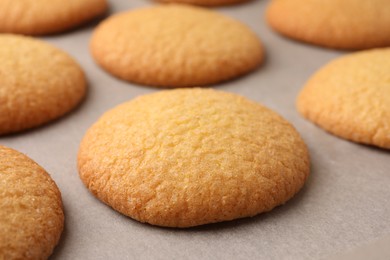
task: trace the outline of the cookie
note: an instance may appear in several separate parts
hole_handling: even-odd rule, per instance
[[[331,62],[317,72],[307,83],[302,90],[297,100],[297,106],[300,113],[305,117],[331,133],[338,136],[352,141],[390,149],[390,78],[389,74],[390,68],[390,48],[379,49],[359,52],[341,57]]]
[[[267,20],[270,26],[283,35],[301,41],[326,47],[344,49],[366,49],[370,48],[390,46],[390,1],[386,0],[364,0],[360,1],[352,0],[273,0],[269,5],[266,14]]]
[[[69,55],[58,49],[42,41],[31,38],[30,37],[2,34],[0,40],[0,135],[19,131],[35,127],[50,121],[59,117],[71,110],[81,101],[85,94],[86,90],[86,82],[83,71],[80,67]]]
[[[258,38],[248,27],[237,21],[212,11],[199,7],[171,4],[133,10],[115,15],[102,22],[94,32],[90,45],[92,54],[98,64],[110,73],[125,80],[145,85],[168,87],[182,87],[206,85],[227,80],[244,74],[258,67],[263,58],[263,51],[262,46]]]
[[[236,4],[246,2],[249,0],[156,0],[165,3],[178,3],[189,4],[205,6],[218,6]]]
[[[51,254],[60,239],[64,224],[64,216],[62,206],[61,195],[56,185],[44,169],[26,156],[16,151],[0,145],[0,259],[47,259]]]
[[[88,131],[81,143],[78,158],[78,167],[80,176],[85,185],[96,197],[116,210],[139,221],[161,226],[174,227],[188,227],[252,216],[268,211],[290,199],[301,189],[309,173],[309,161],[306,146],[294,128],[276,113],[258,104],[238,95],[207,89],[184,89],[168,90],[139,97],[121,105],[104,114]]]
[[[80,25],[104,13],[107,9],[107,5],[106,0],[69,0],[65,1],[61,0],[29,0],[18,1],[12,0],[0,0],[0,33],[11,33],[31,35],[42,35],[62,32]]]

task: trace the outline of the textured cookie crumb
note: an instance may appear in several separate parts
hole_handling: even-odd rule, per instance
[[[0,135],[12,133],[36,127],[58,118],[71,110],[80,103],[86,92],[86,80],[83,71],[74,59],[64,52],[42,41],[29,37],[6,34],[1,34],[0,40]]]
[[[268,211],[279,205],[284,203],[301,189],[309,173],[309,160],[306,146],[294,128],[286,121],[274,112],[258,104],[238,95],[207,89],[196,88],[164,91],[139,97],[107,112],[89,129],[81,144],[78,157],[79,174],[86,187],[98,198],[116,210],[139,221],[161,226],[176,227],[188,227],[252,216]]]
[[[300,93],[297,100],[297,107],[300,113],[305,117],[331,133],[343,138],[356,142],[373,145],[389,149],[390,143],[390,48],[372,50],[359,52],[342,57],[330,62],[311,77]]]
[[[46,172],[46,171],[26,156],[16,151],[0,145],[0,259],[47,259],[51,254],[60,239],[64,224],[64,216],[62,208],[61,194],[54,182]]]
[[[91,53],[98,64],[115,76],[128,81],[145,85],[165,87],[185,87],[206,85],[231,79],[247,73],[258,67],[263,59],[263,48],[259,39],[247,26],[233,19],[204,8],[173,4],[169,4],[133,10],[111,16],[100,24],[94,32],[90,44]]]

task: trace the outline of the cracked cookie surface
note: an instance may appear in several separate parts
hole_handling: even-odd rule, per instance
[[[263,59],[263,47],[255,33],[250,30],[247,26],[236,20],[204,8],[173,4],[169,4],[133,10],[111,16],[100,24],[94,31],[90,45],[91,52],[96,62],[107,71],[115,76],[128,81],[140,84],[161,87],[186,87],[206,85],[231,79],[247,73],[258,67]]]
[[[2,34],[0,40],[0,135],[12,133],[36,127],[60,117],[68,112],[78,105],[84,96],[86,91],[86,80],[83,71],[74,59],[64,52],[42,41],[29,37],[7,34]]]
[[[0,145],[0,259],[47,259],[51,254],[60,239],[64,224],[64,217],[60,192],[54,182],[44,169],[43,169],[28,157],[12,149]]]
[[[390,149],[390,48],[372,50],[357,52],[334,60],[322,68],[311,77],[299,94],[297,101],[297,107],[300,113],[305,117],[331,133],[340,137],[353,141],[366,144],[378,146],[384,148]]]
[[[116,210],[139,221],[161,226],[176,227],[187,227],[247,217],[268,211],[288,200],[301,189],[309,173],[309,160],[306,146],[294,128],[286,121],[274,112],[241,96],[219,91],[195,88],[165,91],[139,97],[107,112],[88,130],[81,144],[78,157],[79,174],[86,187],[98,198]]]

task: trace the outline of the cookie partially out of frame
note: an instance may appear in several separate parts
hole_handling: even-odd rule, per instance
[[[390,46],[390,1],[386,0],[279,0],[273,0],[269,5],[267,11],[267,20],[270,26],[280,33],[291,38],[309,43],[326,47],[344,49],[364,49]]]
[[[51,254],[60,239],[64,224],[64,217],[60,192],[55,184],[46,171],[26,156],[14,150],[0,145],[0,259],[47,259]]]
[[[89,129],[81,144],[78,157],[79,174],[86,187],[98,198],[116,210],[139,221],[161,226],[174,227],[188,227],[252,216],[268,211],[292,198],[302,187],[309,173],[309,160],[306,146],[297,132],[289,123],[274,112],[241,96],[213,90],[196,88],[164,91],[139,97],[107,112]]]
[[[101,23],[95,31],[91,40],[91,52],[97,63],[110,73],[125,80],[145,85],[168,87],[182,87],[206,85],[231,79],[247,73],[259,66],[263,59],[263,48],[257,36],[245,25],[233,19],[204,8],[183,5],[169,4],[133,10],[114,15]]]
[[[314,74],[304,87],[299,95],[297,102],[298,109],[303,116],[310,120],[331,133],[340,137],[353,141],[385,148],[390,149],[390,48],[384,48],[350,54],[332,61]]]
[[[248,1],[250,0],[156,0],[156,1],[168,3],[178,3],[189,4],[205,6],[218,6],[236,4],[243,3]]]
[[[84,96],[86,91],[86,82],[84,74],[79,65],[66,53],[42,41],[29,37],[6,34],[1,34],[0,40],[0,135],[16,132],[38,126],[55,119],[68,112],[76,106]]]
[[[73,28],[80,25],[105,12],[107,8],[106,0],[20,0],[0,0],[0,33],[11,33],[31,35],[39,35],[57,33]]]

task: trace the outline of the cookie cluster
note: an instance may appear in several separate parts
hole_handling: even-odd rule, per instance
[[[239,95],[197,86],[208,86],[256,72],[264,61],[265,51],[261,40],[251,28],[237,20],[197,5],[206,6],[234,4],[245,0],[158,0],[175,3],[136,9],[112,15],[102,21],[94,30],[90,42],[91,56],[101,68],[119,79],[144,86],[179,89],[158,91],[123,103],[105,113],[86,133],[81,143],[77,160],[80,178],[94,196],[117,211],[141,222],[168,227],[189,227],[253,216],[270,210],[285,203],[301,190],[309,175],[310,163],[307,147],[295,128],[278,114],[262,105]],[[20,1],[2,0],[0,6],[0,135],[9,135],[44,125],[65,115],[77,107],[87,94],[86,73],[72,57],[63,51],[31,36],[64,33],[106,13],[108,6],[106,0]],[[382,48],[349,54],[332,61],[310,78],[297,98],[297,110],[306,118],[335,135],[356,142],[390,149],[390,49]],[[65,223],[60,191],[47,172],[24,154],[0,145],[0,259],[44,259],[49,257],[60,238]],[[279,33],[296,40],[329,48],[359,50],[390,46],[390,2],[386,0],[355,1],[351,0],[272,0],[266,14],[267,23]]]

